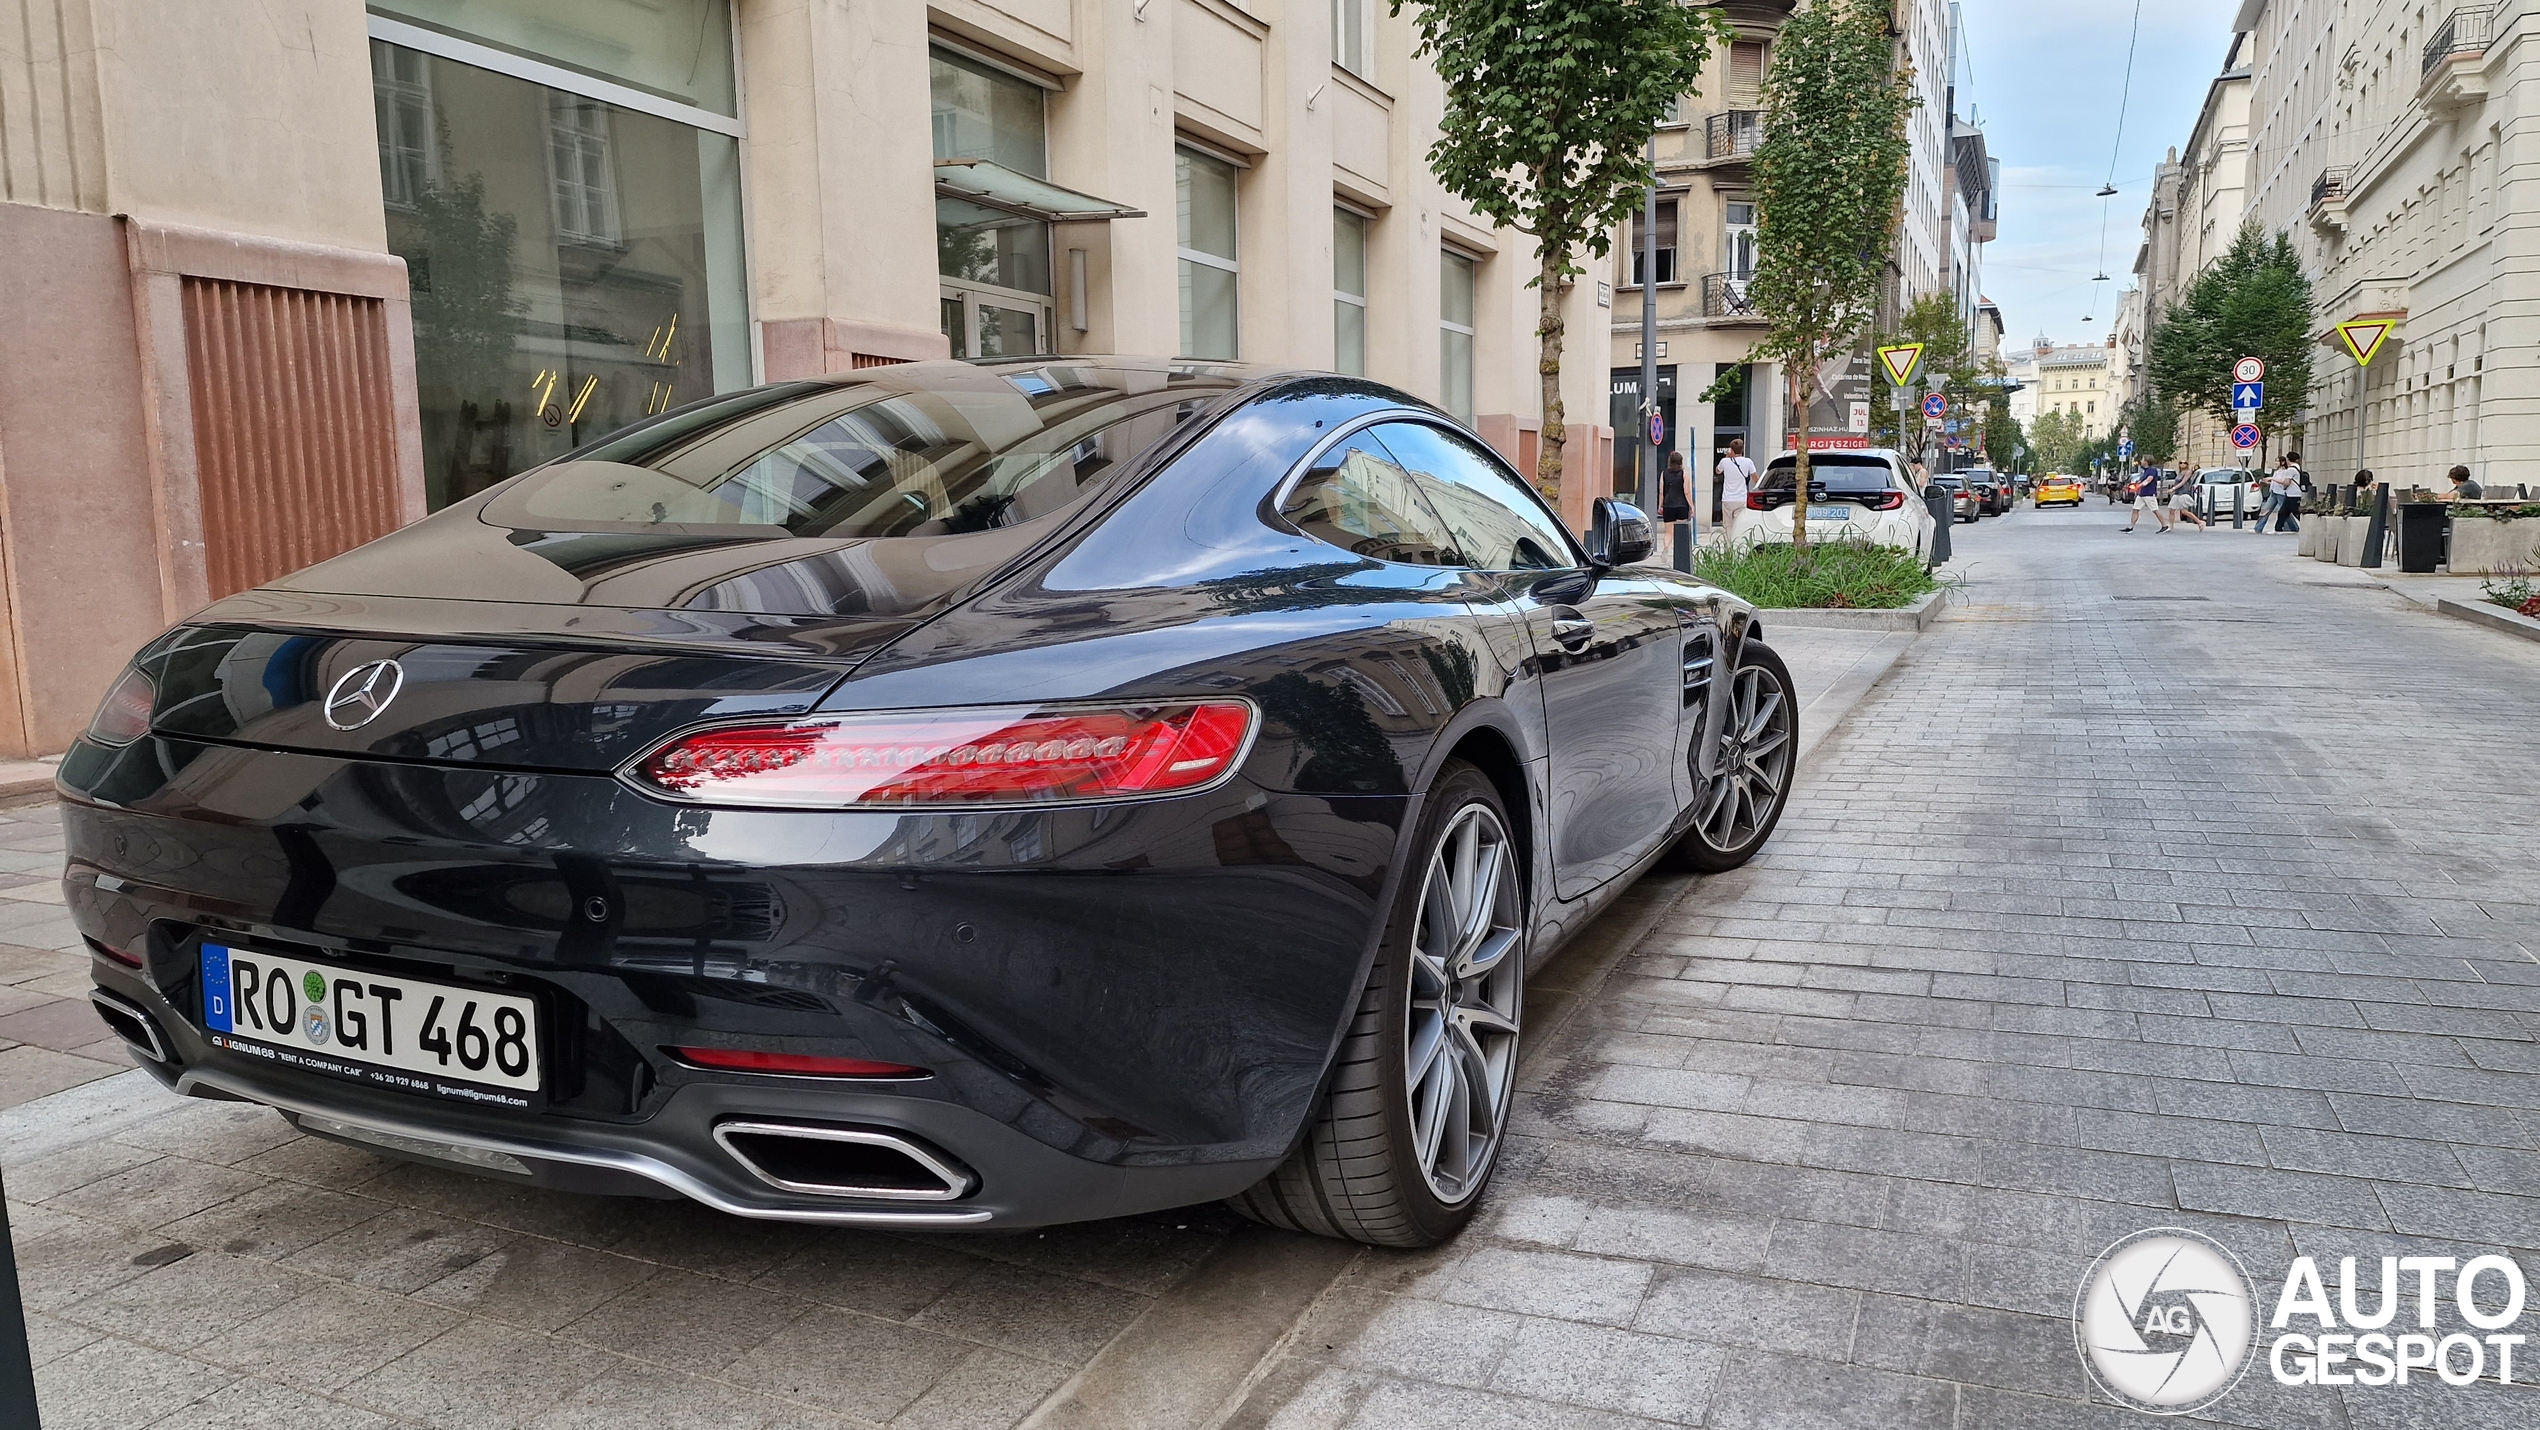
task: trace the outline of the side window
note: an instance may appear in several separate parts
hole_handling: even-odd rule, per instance
[[[1465,564],[1483,570],[1569,569],[1579,563],[1566,532],[1528,488],[1464,439],[1423,423],[1390,423],[1375,429],[1440,515]]]
[[[1282,516],[1301,531],[1317,540],[1372,559],[1399,564],[1450,566],[1463,564],[1406,473],[1380,443],[1363,432],[1325,453],[1301,479],[1280,508]]]

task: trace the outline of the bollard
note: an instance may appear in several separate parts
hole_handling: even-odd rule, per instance
[[[1935,485],[1925,487],[1924,500],[1935,522],[1927,558],[1927,570],[1951,559],[1952,531],[1955,524],[1953,499],[1949,490]]]
[[[2244,530],[2247,485],[2245,481],[2234,484],[2233,515],[2233,530]]]
[[[1673,561],[1674,569],[1688,574],[1692,571],[1693,535],[1691,523],[1687,522],[1674,523]]]
[[[0,1194],[0,1425],[35,1430],[39,1423],[29,1344],[6,1213],[4,1194]]]
[[[2388,483],[2381,483],[2376,489],[2364,539],[2360,563],[2363,568],[2377,569],[2382,566],[2388,526],[2390,488]]]

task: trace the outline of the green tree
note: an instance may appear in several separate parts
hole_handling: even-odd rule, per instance
[[[2075,473],[2079,471],[2086,441],[2084,420],[2079,413],[2058,411],[2041,414],[2032,419],[2027,436],[2028,444],[2042,473]]]
[[[2027,472],[2031,470],[2032,455],[2028,450],[2027,440],[2016,419],[2010,415],[2006,401],[1997,396],[1988,406],[1982,427],[1987,458],[1999,472]]]
[[[1390,0],[1394,15],[1413,4],[1422,53],[1432,56],[1445,85],[1445,111],[1428,162],[1442,185],[1488,219],[1532,236],[1538,248],[1538,335],[1542,414],[1537,485],[1557,494],[1567,433],[1560,384],[1566,326],[1561,304],[1567,281],[1585,271],[1580,259],[1609,253],[1614,229],[1634,211],[1653,176],[1644,154],[1646,143],[1680,97],[1691,93],[1713,50],[1729,42],[1730,30],[1718,11],[1665,0]]]
[[[1909,74],[1895,63],[1891,0],[1816,0],[1796,12],[1778,36],[1765,88],[1764,135],[1755,154],[1753,191],[1758,207],[1758,263],[1748,297],[1769,325],[1751,360],[1779,362],[1794,396],[1796,481],[1803,495],[1810,481],[1808,397],[1823,366],[1849,350],[1875,314],[1882,272],[1892,244],[1907,174],[1906,118],[1917,103]],[[1794,504],[1793,545],[1807,547],[1806,501]]]
[[[2180,425],[2178,409],[2167,397],[2156,391],[2132,397],[2121,411],[2118,420],[2119,429],[2133,440],[2135,456],[2149,458],[2156,463],[2166,465],[2176,456]]]
[[[2265,404],[2259,411],[2258,426],[2269,438],[2293,428],[2309,402],[2312,383],[2312,290],[2288,234],[2278,233],[2270,240],[2254,219],[2245,223],[2225,253],[2190,280],[2180,300],[2159,317],[2148,346],[2147,365],[2152,387],[2186,409],[2203,411],[2224,424],[2235,420],[2230,403],[2233,363],[2241,356],[2255,356],[2266,362]]]

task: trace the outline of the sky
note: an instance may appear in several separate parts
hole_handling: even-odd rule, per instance
[[[2185,143],[2211,81],[2223,68],[2238,0],[2141,0],[2130,93],[2126,79],[2129,36],[2139,0],[1962,0],[1975,115],[2003,169],[1998,235],[1983,257],[1983,286],[2005,315],[2006,347],[2024,347],[2041,333],[2060,343],[2105,339],[2120,291],[2129,285],[2153,171],[2168,150]],[[2094,191],[2112,180],[2120,193],[2103,201]],[[2091,281],[2102,270],[2111,282]]]

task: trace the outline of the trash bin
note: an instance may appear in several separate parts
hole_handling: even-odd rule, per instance
[[[2399,569],[2405,573],[2433,573],[2447,558],[2449,506],[2438,502],[2410,502],[2399,507],[2398,552]]]

